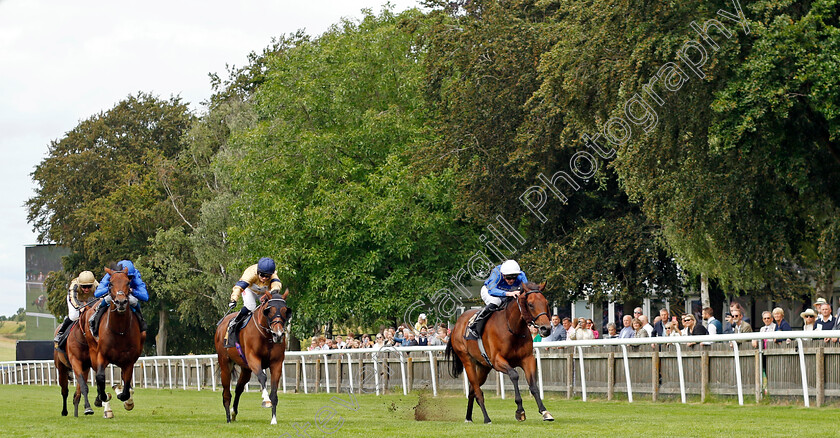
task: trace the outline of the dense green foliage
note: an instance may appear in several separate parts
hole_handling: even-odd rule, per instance
[[[548,296],[561,303],[580,298],[632,301],[647,296],[681,296],[701,273],[730,294],[827,295],[840,265],[840,147],[838,143],[838,1],[676,2],[528,0],[427,1],[427,11],[364,13],[360,19],[343,21],[315,39],[300,32],[279,38],[225,78],[211,75],[214,93],[196,116],[177,98],[166,100],[144,94],[130,96],[112,109],[89,118],[50,146],[50,154],[32,174],[39,188],[28,204],[29,219],[42,238],[73,249],[64,270],[47,278],[51,312],[62,315],[66,282],[84,268],[99,272],[106,262],[134,258],[148,283],[153,298],[146,315],[153,327],[148,338],[162,352],[206,351],[231,288],[243,269],[265,255],[277,259],[280,279],[291,289],[295,335],[304,336],[334,325],[369,328],[399,319],[408,305],[450,285],[450,277],[477,251],[486,249],[481,232],[501,214],[527,241],[503,255],[520,259],[531,279],[549,281]],[[698,45],[705,48],[705,62],[695,70],[685,59],[699,59]],[[710,24],[708,40],[697,33]],[[555,177],[556,194],[545,180]]]

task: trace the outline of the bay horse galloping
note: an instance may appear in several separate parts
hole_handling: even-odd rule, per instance
[[[214,340],[218,358],[223,390],[223,401],[228,423],[236,419],[240,397],[253,372],[257,375],[262,389],[263,407],[272,407],[271,424],[276,424],[277,389],[282,370],[286,347],[285,328],[293,312],[286,304],[286,299],[289,294],[287,289],[284,294],[264,294],[259,305],[239,333],[239,342],[235,347],[225,348],[225,337],[230,320],[235,317],[235,313],[225,316],[217,327]],[[231,375],[234,363],[242,369],[236,384],[232,415],[230,409],[231,392],[230,387]],[[270,393],[266,388],[267,377],[264,368],[269,368],[271,373],[271,382]]]
[[[63,400],[62,416],[68,415],[67,404],[69,372],[73,371],[75,378],[76,388],[73,400],[74,406],[74,416],[78,417],[79,400],[84,396],[85,415],[92,415],[94,412],[90,405],[88,397],[88,386],[87,381],[91,365],[89,350],[81,324],[76,321],[67,329],[68,333],[64,351],[57,348],[54,351],[54,360],[58,375],[58,380]]]
[[[127,269],[116,271],[105,268],[110,277],[110,288],[109,293],[112,301],[105,315],[101,317],[98,340],[89,330],[85,330],[85,337],[89,346],[91,363],[96,372],[97,397],[96,404],[107,402],[110,398],[105,389],[105,369],[110,363],[118,366],[122,371],[123,391],[116,397],[124,403],[125,410],[133,410],[134,402],[131,396],[131,388],[134,365],[141,354],[146,335],[140,328],[139,319],[130,308],[129,299],[131,292]],[[92,305],[79,320],[87,321],[96,310],[97,305]],[[110,418],[108,409],[106,409],[106,418]]]
[[[522,368],[543,419],[547,421],[553,421],[553,417],[546,409],[540,397],[536,379],[536,360],[533,354],[533,343],[529,329],[530,325],[538,326],[545,337],[550,331],[547,300],[542,293],[546,284],[522,283],[523,290],[515,300],[510,300],[503,311],[497,311],[488,319],[481,337],[492,367],[482,355],[477,340],[466,340],[464,336],[466,327],[475,310],[467,311],[458,318],[445,351],[446,360],[452,359],[450,374],[457,378],[465,369],[470,385],[466,418],[466,422],[472,422],[473,403],[477,400],[484,416],[484,423],[491,423],[485,407],[484,397],[481,386],[486,380],[491,369],[506,373],[512,381],[515,391],[515,400],[517,405],[516,420],[525,421],[525,415],[518,384],[519,375],[515,369],[517,366]]]

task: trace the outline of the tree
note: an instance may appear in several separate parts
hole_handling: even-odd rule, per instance
[[[302,336],[329,322],[367,325],[397,320],[409,303],[447,283],[444,275],[435,275],[463,260],[463,246],[474,240],[469,227],[458,221],[451,199],[454,195],[452,170],[419,176],[410,165],[411,150],[431,140],[433,134],[426,129],[421,86],[421,54],[416,51],[417,10],[395,15],[387,9],[377,16],[368,12],[359,22],[345,20],[314,41],[301,41],[297,46],[269,58],[264,82],[254,91],[253,100],[258,122],[254,128],[232,133],[228,153],[218,156],[219,173],[230,176],[232,198],[229,237],[236,259],[237,273],[263,256],[273,256],[278,262],[278,274],[292,291],[291,305],[297,308],[293,330]]]
[[[606,159],[595,155],[585,171],[593,174],[577,181],[574,189],[562,185],[567,202],[559,202],[540,179],[540,174],[551,176],[560,170],[570,173],[567,164],[581,148],[576,141],[586,132],[570,113],[581,109],[579,102],[595,105],[600,93],[563,94],[560,101],[553,100],[554,80],[565,81],[563,66],[558,66],[558,53],[562,53],[562,62],[573,62],[582,49],[566,22],[567,9],[592,7],[595,13],[605,7],[585,2],[475,1],[454,7],[448,3],[433,11],[430,29],[425,40],[429,48],[426,59],[427,99],[435,115],[433,122],[439,136],[423,158],[435,166],[455,168],[459,185],[458,208],[476,222],[495,223],[495,215],[505,214],[526,238],[522,258],[531,277],[549,280],[548,297],[566,302],[586,297],[594,300],[640,298],[656,292],[663,296],[682,293],[682,279],[678,268],[661,241],[658,224],[649,220],[626,196]],[[552,199],[540,208],[540,218],[528,211],[519,199],[536,185],[543,186],[543,194]],[[609,41],[611,50],[624,39]],[[506,252],[507,256],[519,256],[517,252]]]
[[[150,241],[161,228],[165,230],[180,222],[185,215],[194,215],[201,202],[179,204],[169,196],[172,177],[165,172],[184,146],[181,138],[194,119],[186,105],[177,96],[164,101],[149,94],[139,93],[120,102],[113,108],[83,121],[61,139],[51,144],[48,156],[36,168],[32,175],[37,185],[36,195],[27,201],[28,219],[39,233],[39,241],[51,241],[74,250],[72,254],[63,260],[64,274],[58,273],[48,281],[51,309],[58,316],[67,312],[62,306],[68,281],[84,269],[101,275],[104,266],[122,259],[136,260],[148,251]],[[137,265],[142,272],[144,268],[142,260]]]

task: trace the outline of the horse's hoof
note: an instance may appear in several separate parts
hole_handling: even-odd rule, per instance
[[[544,422],[545,421],[554,421],[554,419],[552,415],[547,411],[543,411],[542,414]]]
[[[114,417],[113,411],[105,411],[104,414],[104,418],[107,419],[113,419]]]
[[[235,422],[236,420],[236,418],[237,414],[235,413],[234,412],[231,416],[231,420],[229,420]]]
[[[63,416],[67,416],[68,414],[68,412],[66,411],[62,411],[61,415]]]
[[[84,410],[84,415],[92,415],[94,414],[94,410],[92,408],[88,408]]]
[[[263,401],[261,405],[262,405],[263,408],[268,408],[272,407],[272,405],[271,401]]]
[[[465,420],[465,423],[472,423],[472,420]]]
[[[128,411],[132,411],[135,406],[133,399],[129,398],[128,400],[124,402],[124,408]]]
[[[515,415],[517,421],[524,421],[526,420],[526,416],[524,411],[519,412],[518,410]]]
[[[117,397],[119,400],[124,402],[130,398],[130,395],[125,395],[121,392],[117,394]]]
[[[94,406],[98,407],[102,407],[102,402],[99,398],[98,395],[95,399],[94,404]]]
[[[272,417],[270,424],[272,425],[276,425],[277,423],[276,417]]]
[[[487,422],[486,420],[484,424],[488,425],[493,423],[491,422],[493,421],[488,420]]]

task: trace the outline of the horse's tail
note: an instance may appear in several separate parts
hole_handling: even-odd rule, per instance
[[[447,343],[445,350],[445,360],[450,361],[451,359],[450,375],[455,378],[459,377],[464,370],[464,366],[460,358],[457,354],[453,354],[452,340],[450,339]]]

